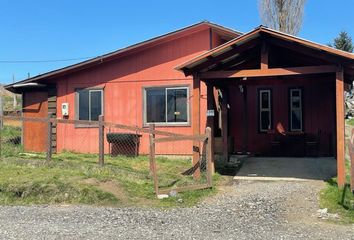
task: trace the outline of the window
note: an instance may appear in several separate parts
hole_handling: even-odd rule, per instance
[[[302,90],[300,89],[290,89],[290,130],[293,131],[302,131],[303,127],[302,118]]]
[[[271,101],[271,90],[259,90],[259,128],[260,132],[266,132],[270,129],[272,128],[272,124],[271,107],[272,102]]]
[[[103,114],[103,90],[101,89],[80,89],[76,91],[77,101],[77,107],[76,118],[79,120],[86,120],[97,121],[99,117],[99,116]]]
[[[170,88],[146,88],[145,91],[145,100],[144,98],[145,108],[144,106],[145,111],[144,113],[145,123],[168,123],[172,124],[179,123],[189,123],[189,118],[188,109],[189,109],[187,101],[188,97],[188,87],[172,87]]]

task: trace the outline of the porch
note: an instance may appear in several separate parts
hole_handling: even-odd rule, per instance
[[[306,147],[311,146],[315,156],[329,156],[336,160],[336,167],[339,186],[343,187],[345,182],[344,112],[344,89],[352,84],[354,73],[354,55],[272,30],[261,26],[256,29],[177,67],[187,75],[193,75],[192,124],[195,134],[199,134],[201,128],[200,123],[200,88],[202,81],[207,87],[207,125],[213,130],[212,134],[219,143],[217,145],[222,147],[223,160],[228,162],[230,153],[240,153],[264,156],[277,155],[283,155],[282,150],[289,157],[298,156],[299,152],[303,152],[302,156],[306,156]],[[286,160],[272,162],[281,166],[285,162],[291,166],[301,162],[306,163],[306,157],[296,162],[290,160],[294,158],[282,158]],[[193,160],[198,163],[200,146],[196,142],[194,146]],[[311,162],[318,166],[326,163],[313,159]],[[275,169],[282,175],[292,173]],[[262,165],[257,161],[258,165],[261,171]]]
[[[336,176],[336,159],[332,157],[306,158],[293,158],[271,157],[251,157],[244,160],[243,165],[237,173],[234,179],[239,180],[260,180],[264,181],[271,180],[271,181],[278,180],[288,180],[292,181],[311,180],[327,180],[335,176]]]

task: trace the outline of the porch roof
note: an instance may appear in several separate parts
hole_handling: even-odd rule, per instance
[[[301,65],[296,66],[297,68],[282,68],[280,69],[285,71],[279,71],[279,68],[267,67],[268,72],[264,71],[263,74],[269,76],[286,75],[336,72],[337,66],[343,66],[345,75],[346,82],[351,82],[354,78],[354,54],[346,52],[323,45],[267,28],[268,27],[260,26],[250,32],[240,36],[222,45],[204,53],[174,68],[184,72],[186,76],[198,73],[222,71],[230,70],[230,66],[235,67],[231,70],[242,70],[253,69],[249,71],[258,69],[259,67],[250,66],[235,68],[236,65],[239,65],[250,59],[253,55],[261,53],[262,45],[264,43],[273,45],[277,47],[290,50],[293,53],[298,53],[302,55],[300,59],[304,62],[308,61],[308,56],[316,61],[304,66],[316,67],[315,69],[305,68],[303,69]],[[233,77],[243,77],[243,74],[236,74]],[[223,77],[232,77],[231,72]],[[285,54],[288,60],[290,58]],[[264,76],[262,74],[256,77]],[[267,65],[268,63],[268,55],[267,57]],[[284,74],[279,74],[281,72]]]

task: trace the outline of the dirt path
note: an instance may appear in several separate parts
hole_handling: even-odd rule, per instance
[[[327,222],[318,218],[317,194],[323,183],[319,181],[309,182],[241,182],[222,188],[220,194],[207,200],[195,207],[189,208],[164,210],[140,208],[106,208],[79,206],[60,207],[56,206],[24,207],[0,207],[0,236],[4,239],[354,239],[354,225],[339,225]]]

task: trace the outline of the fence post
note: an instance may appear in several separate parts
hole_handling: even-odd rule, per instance
[[[52,123],[51,119],[52,117],[52,113],[48,113],[47,122],[47,147],[46,160],[47,162],[51,160],[52,156]]]
[[[154,124],[150,124],[149,129],[149,137],[150,149],[149,153],[150,163],[150,174],[153,178],[154,184],[154,191],[157,197],[158,195],[158,186],[157,171],[155,155],[155,133],[154,135],[155,126]]]
[[[104,117],[105,116],[101,115],[99,117],[99,165],[102,166],[104,165]]]
[[[214,171],[214,160],[213,162],[214,157],[212,153],[212,138],[211,129],[212,128],[208,127],[206,129],[207,141],[206,148],[206,152],[207,170],[206,168],[207,174],[207,183],[209,187],[212,187],[212,178]]]

